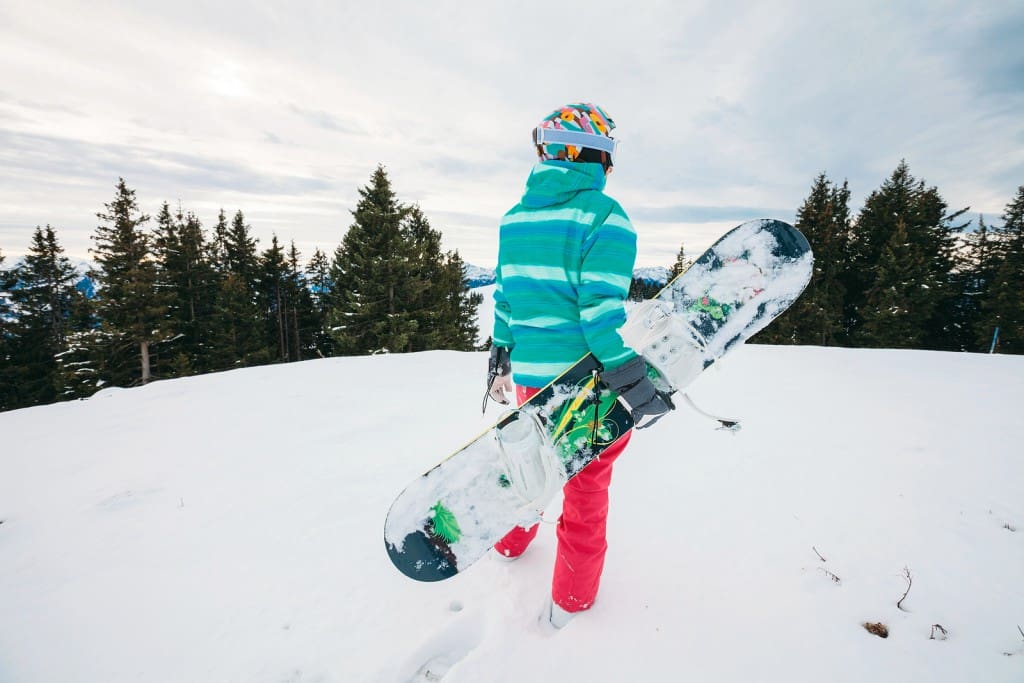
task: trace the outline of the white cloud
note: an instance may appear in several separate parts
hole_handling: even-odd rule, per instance
[[[227,97],[250,97],[252,93],[249,87],[243,80],[241,74],[243,70],[239,65],[229,62],[222,62],[213,66],[205,80],[206,87],[214,94]]]
[[[532,158],[527,135],[539,117],[568,100],[598,101],[615,117],[625,144],[608,188],[638,220],[642,263],[671,263],[681,239],[697,247],[707,231],[739,222],[759,207],[793,214],[820,170],[851,182],[855,206],[906,157],[914,173],[937,186],[952,206],[998,214],[1024,178],[1021,70],[1024,54],[1016,27],[1024,27],[1024,10],[1008,5],[917,5],[911,10],[886,4],[710,2],[596,3],[574,6],[539,3],[243,3],[126,3],[87,8],[67,2],[14,1],[0,9],[0,149],[0,248],[12,255],[27,247],[33,225],[51,223],[70,252],[83,256],[98,210],[111,198],[118,175],[124,176],[150,214],[166,199],[198,212],[209,226],[219,208],[242,209],[265,244],[273,230],[283,240],[333,249],[350,222],[357,193],[378,163],[386,164],[400,198],[420,205],[468,261],[492,264],[497,219],[518,198]]]

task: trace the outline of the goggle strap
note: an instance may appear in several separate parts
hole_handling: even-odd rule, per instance
[[[589,148],[607,152],[613,155],[616,149],[617,141],[609,137],[582,132],[548,128],[537,127],[534,132],[535,143],[539,145],[550,144],[557,144],[570,145]]]

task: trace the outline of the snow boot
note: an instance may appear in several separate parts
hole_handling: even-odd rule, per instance
[[[576,615],[576,613],[566,611],[549,599],[547,614],[548,622],[556,629],[561,629],[571,621]]]
[[[506,563],[510,563],[514,562],[522,557],[522,554],[516,555],[507,555],[501,552],[496,548],[494,548],[491,554],[494,559],[499,562]]]

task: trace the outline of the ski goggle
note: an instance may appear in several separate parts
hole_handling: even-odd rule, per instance
[[[612,164],[617,153],[619,142],[615,138],[583,132],[541,127],[536,127],[533,133],[533,138],[536,145],[558,144],[563,145],[570,145],[578,147],[595,149],[608,153]]]

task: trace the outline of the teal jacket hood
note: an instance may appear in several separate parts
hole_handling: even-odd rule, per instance
[[[593,190],[603,190],[606,183],[606,175],[600,163],[582,163],[552,160],[542,162],[534,166],[526,184],[526,191],[522,198],[523,207],[540,208],[565,203],[582,191]]]

